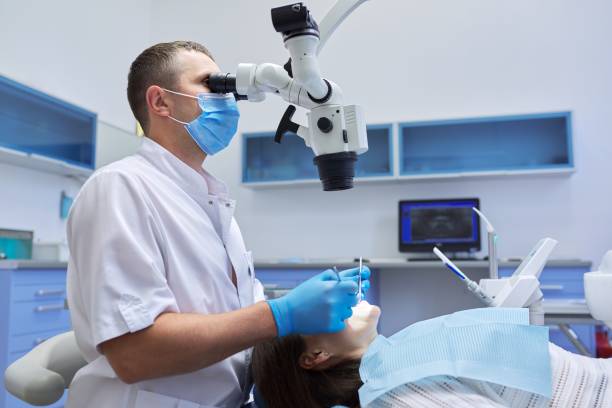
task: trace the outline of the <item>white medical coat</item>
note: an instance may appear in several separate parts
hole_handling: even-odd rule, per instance
[[[89,364],[79,371],[70,387],[68,407],[121,408],[199,408],[220,407],[235,408],[241,405],[250,388],[248,374],[249,350],[238,353],[216,364],[192,373],[144,381],[131,385],[125,384],[117,377],[106,358],[97,348],[101,343],[129,332],[135,332],[152,325],[156,317],[163,312],[181,312],[211,314],[233,311],[263,299],[262,285],[255,280],[251,253],[246,250],[238,225],[233,217],[235,202],[228,197],[225,185],[204,171],[201,175],[152,140],[145,138],[138,153],[100,169],[85,183],[73,205],[67,227],[70,255],[68,270],[68,298],[72,322],[78,344]],[[236,273],[237,287],[232,283],[232,269]]]

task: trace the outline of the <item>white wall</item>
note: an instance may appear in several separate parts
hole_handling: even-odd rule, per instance
[[[256,191],[240,187],[240,141],[235,141],[229,150],[209,160],[208,168],[227,181],[238,201],[237,216],[247,242],[258,258],[302,256],[306,257],[397,257],[396,206],[399,199],[480,196],[482,206],[501,234],[500,250],[502,257],[525,255],[534,243],[543,236],[556,237],[560,242],[555,258],[581,258],[598,262],[604,251],[612,247],[612,211],[609,204],[612,194],[609,185],[612,151],[612,54],[610,50],[612,2],[602,0],[583,2],[576,0],[522,0],[510,2],[484,0],[448,1],[407,1],[371,0],[351,15],[320,55],[324,74],[342,86],[348,103],[364,104],[369,124],[373,123],[571,110],[574,114],[575,159],[578,171],[572,177],[542,177],[477,179],[361,185],[349,192],[323,193],[318,186]],[[200,41],[209,47],[223,69],[234,70],[237,62],[285,62],[287,57],[279,35],[273,31],[268,8],[287,3],[283,1],[261,1],[203,2],[199,0],[184,0],[176,2],[154,2],[152,12],[152,42],[187,38]],[[241,104],[241,131],[274,130],[286,105],[272,99],[260,104]],[[332,1],[308,0],[308,5],[320,21]]]
[[[607,175],[611,173],[612,139],[609,130],[612,124],[612,54],[609,47],[612,30],[607,18],[612,12],[612,3],[606,0],[568,0],[514,1],[466,0],[461,2],[371,0],[358,9],[336,33],[321,56],[324,74],[343,86],[347,103],[361,103],[371,123],[569,110],[574,111],[574,133],[577,173],[571,177],[504,178],[363,185],[349,192],[322,193],[317,186],[260,191],[240,187],[240,140],[206,165],[227,182],[238,201],[237,216],[248,244],[259,258],[299,256],[310,257],[335,257],[340,256],[397,257],[396,208],[398,199],[473,196],[481,197],[482,205],[502,235],[501,256],[523,255],[544,234],[561,240],[556,256],[598,260],[605,249],[612,247],[612,212],[608,204],[611,197]],[[279,35],[272,28],[268,9],[286,1],[242,0],[223,1],[181,0],[166,2],[108,0],[104,2],[0,0],[0,73],[97,112],[102,120],[131,131],[134,123],[125,98],[126,73],[130,63],[141,50],[154,42],[181,39],[196,39],[209,47],[224,70],[234,70],[237,62],[285,62],[287,57]],[[35,228],[50,240],[63,236],[63,224],[57,220],[56,201],[64,181],[34,176],[29,170],[0,166],[3,203],[0,208],[0,226]],[[286,104],[271,98],[263,104],[242,104],[241,131],[274,130]],[[326,0],[306,1],[319,20],[333,2]],[[52,192],[43,192],[52,184]]]
[[[128,106],[125,94],[129,65],[136,55],[149,44],[150,0],[89,2],[73,0],[40,1],[28,0],[0,0],[0,74],[28,85],[98,113],[98,117],[133,132],[135,123]],[[79,184],[63,177],[0,164],[0,228],[35,229],[35,236],[44,241],[61,241],[64,237],[64,224],[59,217],[60,190],[77,191]]]

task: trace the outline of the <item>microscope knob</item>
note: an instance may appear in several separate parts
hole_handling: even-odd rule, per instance
[[[329,133],[333,128],[333,124],[331,120],[326,117],[322,117],[318,119],[317,123],[317,127],[324,133]]]

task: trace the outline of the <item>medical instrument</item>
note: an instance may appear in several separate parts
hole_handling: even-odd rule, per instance
[[[358,288],[358,292],[357,299],[359,303],[362,299],[362,276],[361,276],[363,265],[363,259],[360,255],[359,262],[359,269]]]
[[[336,266],[335,267],[334,265],[333,270],[336,275],[338,281],[340,282],[341,280],[341,278],[339,274],[338,270]]]
[[[480,285],[485,292],[494,299],[492,306],[497,307],[506,307],[529,308],[530,312],[531,323],[540,325],[544,324],[544,311],[542,305],[543,294],[540,288],[539,278],[543,270],[550,255],[559,242],[551,238],[544,238],[538,242],[511,277],[498,279],[483,279],[479,281]]]
[[[475,207],[473,207],[472,210],[477,213],[480,218],[485,224],[487,228],[488,246],[489,270],[489,279],[498,279],[498,270],[497,245],[497,241],[498,237],[493,226],[489,221],[485,215]]]
[[[465,283],[468,290],[472,293],[487,306],[491,306],[493,303],[493,299],[484,292],[480,286],[475,282],[471,280],[447,257],[436,247],[432,250],[442,261],[448,269],[449,269],[454,273]]]
[[[529,311],[522,309],[503,309],[483,308],[462,311],[415,323],[390,337],[377,336],[362,358],[359,373],[364,384],[359,391],[361,406],[367,406],[380,395],[400,385],[439,375],[446,375],[490,382],[550,397],[552,390],[551,365],[549,351],[548,328],[529,325]]]
[[[314,163],[317,167],[324,191],[334,191],[352,188],[357,156],[369,150],[363,108],[357,105],[344,105],[342,91],[337,84],[321,76],[318,60],[318,55],[331,35],[347,16],[366,0],[338,0],[318,25],[305,5],[301,2],[271,9],[272,22],[276,31],[282,34],[285,46],[291,57],[284,66],[268,63],[259,64],[239,63],[235,74],[225,73],[212,74],[207,81],[210,91],[217,93],[234,93],[237,98],[257,102],[263,101],[268,93],[276,94],[290,103],[282,117],[276,131],[275,142],[281,143],[284,133],[289,132],[296,133],[315,154]],[[307,109],[308,127],[291,121],[296,109],[295,105]]]
[[[593,317],[604,322],[606,325],[612,329],[612,249],[604,255],[598,271],[588,272],[584,274],[584,284],[586,301]]]
[[[351,307],[354,306],[355,284],[353,279],[340,280],[341,273],[333,268],[320,273],[300,284],[284,296],[274,299],[266,300],[271,310],[277,327],[278,337],[282,337],[291,334],[310,334],[331,333],[341,331],[345,326],[345,320],[351,316],[352,312]],[[330,280],[336,284],[329,285]]]

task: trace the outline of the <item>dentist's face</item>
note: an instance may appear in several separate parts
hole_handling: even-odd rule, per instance
[[[210,57],[203,53],[190,50],[180,50],[175,57],[174,64],[179,67],[178,72],[179,72],[176,84],[176,89],[171,90],[194,96],[200,93],[209,93],[210,91],[206,82],[211,74],[220,71],[219,67]],[[190,122],[202,113],[197,100],[167,93],[172,100],[173,116],[185,122]]]

